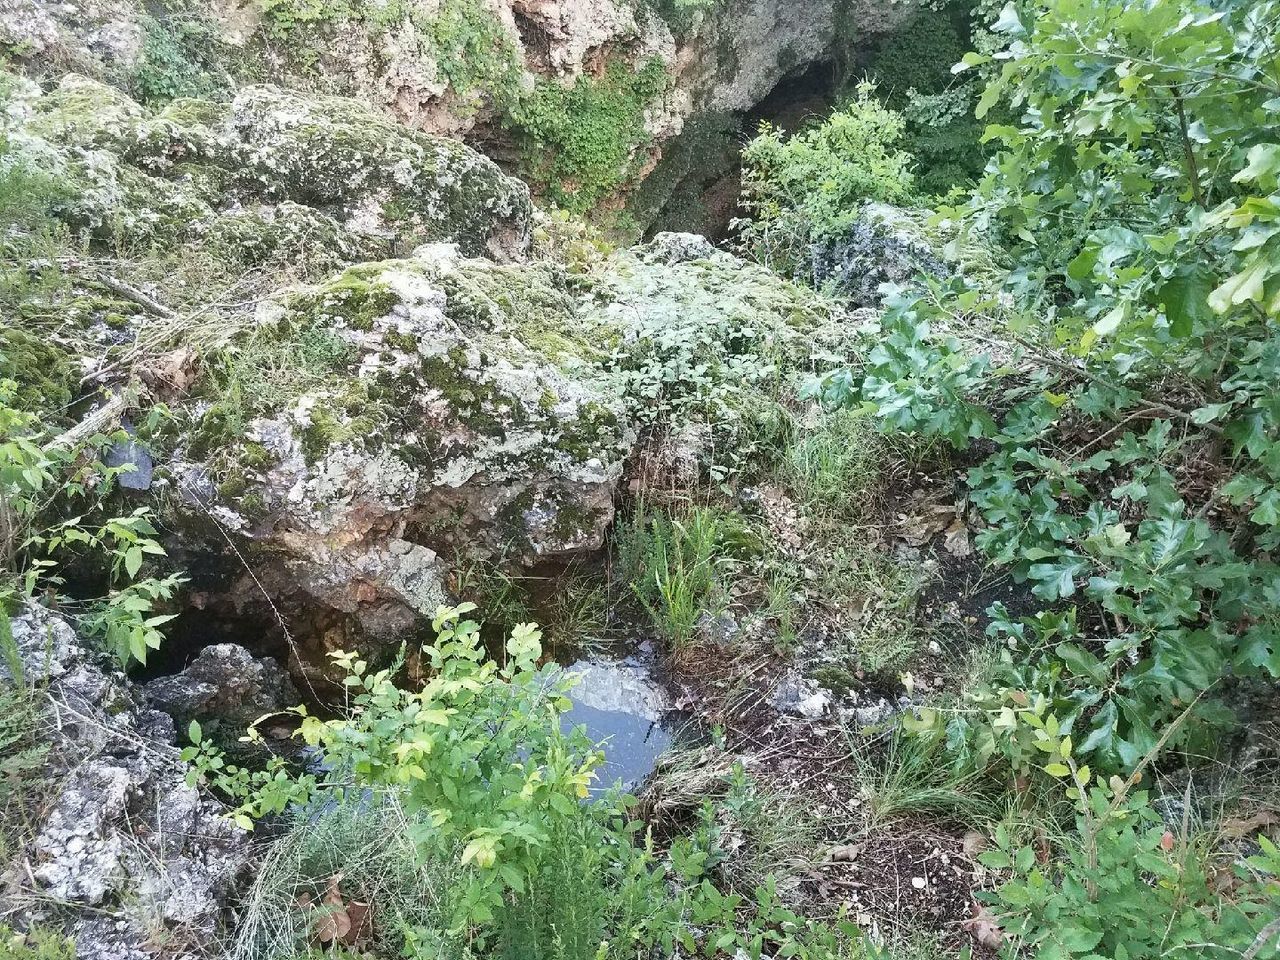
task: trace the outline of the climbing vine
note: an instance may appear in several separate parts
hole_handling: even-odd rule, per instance
[[[591,210],[634,176],[649,136],[644,128],[646,108],[665,90],[668,79],[664,63],[655,57],[636,70],[619,61],[612,62],[602,77],[583,76],[568,88],[550,80],[539,81],[531,94],[518,100],[511,110],[509,122],[523,141],[526,173],[557,204],[579,215]]]

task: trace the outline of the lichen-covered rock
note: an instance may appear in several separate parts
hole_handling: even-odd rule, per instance
[[[241,645],[226,643],[204,647],[192,662],[179,673],[149,681],[143,688],[143,696],[154,707],[172,716],[182,729],[193,719],[203,722],[212,719],[228,724],[239,733],[260,716],[295,705],[298,701],[297,693],[284,670],[271,657],[257,658]]]
[[[672,139],[712,118],[731,118],[731,140],[742,117],[786,80],[817,64],[846,63],[911,17],[917,4],[879,0],[740,0],[691,4],[638,2],[634,0],[403,0],[397,3],[310,4],[302,12],[288,4],[219,0],[171,16],[143,0],[69,0],[56,4],[17,0],[0,8],[0,41],[26,71],[46,77],[71,68],[146,93],[148,71],[165,77],[159,96],[186,90],[203,67],[322,94],[343,94],[421,131],[504,142],[501,130],[519,116],[511,107],[540,85],[572,85],[582,78],[600,77],[610,63],[632,72],[659,61],[671,81],[643,106],[643,130],[631,130],[639,176],[651,174]],[[655,204],[684,177],[696,180],[711,171],[662,167],[654,178],[674,180],[655,187]],[[536,168],[542,158],[529,153],[547,147],[534,137],[524,147],[507,139],[502,151],[525,150],[526,168]],[[210,49],[184,50],[177,39],[198,22]],[[722,160],[732,165],[733,149]]]
[[[941,278],[948,276],[951,270],[935,251],[919,222],[910,212],[885,203],[871,202],[863,206],[857,219],[842,236],[816,243],[811,252],[813,283],[854,307],[877,307],[882,301],[881,287],[909,284],[920,274]]]
[[[248,857],[247,835],[223,816],[223,807],[186,784],[186,767],[173,743],[173,723],[141,706],[130,682],[101,668],[93,653],[80,644],[74,629],[62,616],[28,603],[11,622],[25,678],[49,704],[49,781],[59,784],[28,848],[18,859],[28,866],[5,880],[7,892],[19,892],[29,905],[26,920],[59,926],[76,941],[78,957],[143,957],[161,930],[192,946],[213,936]]]
[[[566,556],[599,547],[613,515],[613,495],[632,441],[623,403],[595,360],[606,346],[600,325],[583,328],[573,298],[553,269],[542,266],[504,266],[463,258],[452,247],[425,247],[408,259],[365,264],[263,305],[257,325],[207,362],[209,373],[185,413],[189,424],[175,453],[178,483],[201,517],[209,508],[223,525],[271,549],[272,562],[323,606],[364,617],[367,632],[392,638],[411,625],[393,609],[429,616],[444,599],[442,555],[459,550],[535,558]]]
[[[243,87],[229,104],[179,99],[159,113],[143,108],[116,89],[82,76],[68,75],[47,95],[30,85],[15,86],[2,127],[11,139],[15,156],[58,176],[72,189],[61,214],[72,223],[120,244],[194,243],[234,261],[256,264],[280,253],[293,256],[310,251],[337,263],[407,252],[420,243],[448,240],[469,254],[507,260],[520,257],[528,244],[532,210],[526,186],[504,174],[489,160],[458,142],[410,130],[349,99],[302,94],[274,87]]]
[[[808,290],[783,280],[767,269],[717,249],[701,237],[685,234],[660,234],[649,243],[614,255],[594,272],[586,314],[589,322],[622,334],[611,366],[633,417],[641,423],[661,424],[674,436],[690,437],[689,424],[708,424],[713,434],[711,445],[723,451],[737,424],[753,415],[759,391],[790,380],[852,350],[852,335],[842,310]]]

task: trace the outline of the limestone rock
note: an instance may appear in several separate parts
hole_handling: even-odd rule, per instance
[[[83,647],[66,618],[29,602],[11,620],[27,680],[49,704],[48,780],[58,785],[28,848],[19,859],[31,866],[12,882],[36,884],[28,920],[57,925],[76,940],[78,957],[146,957],[159,928],[168,927],[198,941],[212,936],[248,858],[247,835],[223,816],[223,807],[186,784],[186,767],[172,743],[173,727],[152,711],[141,709],[131,683],[102,669],[95,654]]]
[[[882,302],[881,285],[906,285],[921,273],[941,278],[949,275],[950,269],[934,251],[919,224],[908,212],[884,203],[872,202],[864,205],[856,222],[840,237],[817,244],[812,249],[812,272],[814,284],[833,293],[853,307],[876,307]]]
[[[360,617],[367,633],[387,639],[400,637],[417,616],[430,616],[445,598],[443,555],[460,550],[533,559],[566,556],[598,548],[613,515],[613,495],[633,439],[622,402],[594,362],[601,352],[600,330],[581,325],[576,303],[555,271],[539,265],[505,266],[464,258],[452,247],[433,246],[405,259],[363,265],[265,304],[257,326],[230,348],[241,352],[247,343],[284,357],[315,357],[306,365],[274,373],[269,390],[243,392],[243,381],[210,376],[184,411],[189,425],[175,455],[177,484],[197,520],[212,511],[224,527],[271,548],[273,565],[287,575],[261,578],[297,584],[323,606]],[[216,502],[209,504],[206,477],[217,477]]]
[[[521,256],[529,241],[532,209],[527,188],[481,155],[455,141],[413,131],[350,99],[303,94],[271,86],[242,87],[229,104],[180,98],[158,113],[144,108],[113,88],[84,76],[68,75],[47,95],[32,87],[22,88],[4,125],[12,130],[17,156],[61,175],[78,194],[63,214],[76,225],[139,243],[163,241],[197,243],[236,262],[261,262],[276,252],[327,254],[329,264],[403,253],[424,242],[450,241],[467,253],[507,260]]]
[[[169,714],[183,727],[192,719],[203,721],[212,718],[228,723],[239,732],[260,716],[292,706],[298,702],[298,695],[284,670],[271,657],[257,658],[240,645],[227,643],[204,647],[187,667],[177,674],[149,681],[143,688],[143,696],[152,706]]]

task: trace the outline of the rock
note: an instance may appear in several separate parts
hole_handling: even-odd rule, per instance
[[[117,440],[108,449],[102,461],[108,467],[121,467],[129,465],[133,468],[118,475],[117,482],[121,488],[141,493],[151,488],[154,470],[153,460],[145,447],[133,440]],[[132,437],[133,432],[132,428],[126,424],[124,428]]]
[[[37,686],[48,680],[58,680],[66,676],[83,657],[83,651],[79,645],[74,630],[65,619],[36,604],[25,604],[10,621],[11,634],[15,644],[23,674],[20,679],[12,676],[7,658],[0,657],[0,679],[11,682],[21,679],[28,685]]]
[[[614,493],[635,437],[622,400],[599,364],[610,332],[583,320],[559,273],[538,264],[500,266],[464,257],[451,245],[428,245],[405,259],[360,265],[312,286],[283,293],[262,307],[257,327],[243,337],[296,357],[320,344],[325,367],[278,371],[264,395],[245,395],[219,378],[216,356],[179,414],[183,432],[172,458],[173,474],[194,531],[213,514],[224,527],[267,548],[269,563],[254,570],[259,585],[303,592],[312,604],[355,617],[366,639],[396,640],[447,600],[445,559],[460,551],[532,562],[598,550],[614,514]],[[207,477],[221,477],[210,504]]]
[[[298,694],[283,668],[270,657],[256,658],[245,648],[235,644],[225,643],[205,647],[187,667],[178,674],[149,681],[143,688],[143,698],[154,707],[170,715],[183,727],[191,720],[217,719],[241,731],[258,717],[288,708],[298,702]]]
[[[709,611],[704,611],[695,625],[696,636],[700,641],[721,647],[728,647],[738,638],[742,629],[733,615],[729,610],[719,614],[714,614]]]
[[[819,719],[827,713],[831,705],[832,698],[830,692],[820,687],[818,683],[793,671],[782,679],[775,690],[772,702],[774,707],[781,712],[791,714],[813,720]]]
[[[224,808],[186,784],[186,766],[171,743],[173,727],[152,711],[139,708],[130,683],[104,673],[64,617],[28,602],[11,621],[28,679],[43,669],[36,696],[50,703],[47,783],[57,784],[28,847],[18,857],[30,866],[12,879],[15,884],[35,883],[35,890],[15,891],[32,904],[26,920],[57,926],[76,941],[78,957],[137,958],[151,956],[155,937],[162,932],[178,948],[185,942],[193,948],[213,936],[247,860],[247,835],[222,816]]]
[[[15,154],[64,178],[78,193],[62,214],[76,226],[132,243],[186,242],[236,263],[254,264],[275,256],[312,259],[323,267],[401,253],[425,242],[452,241],[465,253],[508,260],[522,256],[530,240],[532,208],[527,188],[483,156],[455,141],[418,132],[388,120],[357,101],[263,86],[241,87],[229,104],[180,98],[155,113],[103,83],[72,73],[48,94],[23,86],[14,97]]]
[[[882,300],[881,285],[907,285],[920,273],[941,278],[949,275],[950,269],[933,250],[918,223],[908,212],[887,204],[872,202],[864,205],[857,220],[843,236],[815,244],[811,252],[813,281],[816,286],[832,292],[853,307],[878,307]]]
[[[67,0],[58,4],[13,0],[0,9],[0,43],[11,52],[11,60],[46,83],[68,68],[133,89],[157,45],[166,50],[163,69],[176,72],[189,88],[229,86],[232,76],[261,78],[316,94],[341,92],[422,132],[459,137],[472,132],[497,141],[500,149],[545,149],[535,136],[522,146],[519,135],[502,138],[511,125],[510,106],[539,84],[571,85],[583,77],[598,78],[613,63],[634,74],[655,60],[664,65],[670,83],[646,105],[643,130],[635,130],[636,167],[641,176],[652,172],[669,146],[686,130],[721,117],[742,117],[787,79],[870,46],[914,14],[915,4],[862,0],[758,0],[700,5],[636,3],[630,0],[407,0],[390,16],[383,7],[358,4],[319,8],[306,18],[281,18],[278,9],[240,0],[217,0],[172,21],[165,12],[139,0]],[[182,28],[189,23],[204,27],[196,50]],[[675,188],[659,182],[658,193]]]

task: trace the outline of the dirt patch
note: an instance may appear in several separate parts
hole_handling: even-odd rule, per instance
[[[809,884],[814,896],[825,902],[843,904],[864,927],[877,922],[890,928],[925,928],[967,940],[963,924],[973,916],[974,890],[980,885],[981,871],[963,851],[963,839],[922,823],[900,823],[835,851],[842,858],[822,864]]]

